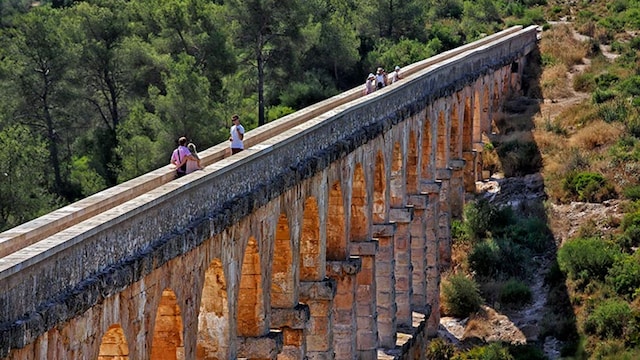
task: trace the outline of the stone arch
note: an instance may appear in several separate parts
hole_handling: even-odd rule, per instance
[[[483,129],[482,126],[482,110],[483,106],[481,101],[482,97],[480,92],[476,88],[474,95],[474,100],[473,113],[472,124],[473,128],[472,135],[474,143],[480,143],[481,141]]]
[[[292,302],[294,298],[293,292],[294,290],[293,261],[290,230],[287,215],[281,212],[277,224],[274,242],[274,256],[272,264],[271,292],[271,305],[275,308],[285,308],[293,306]]]
[[[196,355],[197,359],[223,359],[227,358],[230,341],[229,320],[229,309],[226,279],[221,259],[214,259],[205,272],[204,277],[204,283],[198,319],[198,333],[196,351]]]
[[[422,140],[421,155],[422,159],[421,166],[421,179],[429,179],[434,180],[434,175],[433,166],[434,164],[432,156],[433,156],[432,145],[432,124],[428,116],[426,116],[423,126],[422,135]]]
[[[402,147],[400,142],[395,142],[393,146],[391,168],[390,184],[391,206],[402,206],[404,203],[404,195],[405,193],[404,188],[406,180],[403,175],[404,168],[403,165],[404,160],[403,156]]]
[[[345,211],[343,203],[342,192],[340,181],[335,181],[329,189],[327,227],[327,260],[344,260],[347,258],[347,254],[345,232]]]
[[[473,148],[473,123],[471,107],[471,99],[469,96],[465,96],[464,101],[463,125],[462,128],[462,151],[471,151]]]
[[[183,328],[183,324],[181,310],[177,302],[177,297],[173,290],[167,288],[162,291],[162,296],[158,308],[155,320],[153,337],[151,347],[151,359],[158,360],[180,360],[185,359],[184,349]]]
[[[369,217],[367,197],[367,189],[364,171],[361,163],[357,163],[354,171],[352,183],[351,220],[350,218],[350,240],[355,241],[364,241],[368,240],[369,224]]]
[[[437,169],[443,169],[447,168],[447,158],[448,160],[447,151],[447,130],[446,117],[444,111],[439,111],[437,121],[437,143],[436,166]]]
[[[321,259],[322,249],[320,237],[320,223],[318,203],[315,197],[310,197],[305,200],[303,214],[303,220],[300,243],[300,281],[317,281],[322,279],[320,268],[322,263]]]
[[[386,183],[386,173],[384,160],[384,156],[381,150],[379,150],[376,155],[374,175],[373,211],[373,219],[374,223],[384,223],[386,214],[386,194],[387,190]]]
[[[238,335],[246,337],[256,337],[262,335],[264,319],[264,308],[262,291],[262,274],[259,249],[256,239],[252,236],[250,236],[244,253],[240,281],[238,300],[238,313],[237,317],[238,327]]]
[[[123,329],[119,324],[112,324],[102,338],[101,344],[100,344],[98,360],[124,360],[129,359],[129,349]]]
[[[482,128],[482,132],[490,134],[492,130],[492,120],[490,117],[491,110],[490,105],[490,95],[489,88],[485,83],[484,90],[482,94],[482,110],[483,114],[481,118],[482,124],[481,123]]]
[[[451,115],[450,138],[449,149],[450,159],[458,159],[461,157],[460,150],[461,149],[460,142],[460,138],[461,134],[460,130],[459,119],[458,104],[455,95],[451,100],[455,100],[452,106]]]
[[[409,142],[407,151],[406,178],[406,192],[409,194],[415,194],[419,192],[418,189],[418,166],[419,166],[418,162],[417,137],[413,129],[409,134]]]

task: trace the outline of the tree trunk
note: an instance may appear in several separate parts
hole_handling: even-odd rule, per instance
[[[258,126],[265,125],[265,115],[264,94],[264,71],[265,61],[260,50],[257,57],[258,79]]]

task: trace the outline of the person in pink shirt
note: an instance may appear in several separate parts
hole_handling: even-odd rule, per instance
[[[178,140],[178,147],[173,151],[170,162],[176,167],[176,177],[181,177],[186,175],[186,160],[191,154],[187,147],[186,148],[187,142],[187,137],[180,137]]]

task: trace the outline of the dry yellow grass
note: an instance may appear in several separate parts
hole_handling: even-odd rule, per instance
[[[594,150],[615,142],[624,132],[623,124],[617,123],[607,123],[601,120],[596,120],[579,129],[571,138],[569,142],[570,146],[585,150]]]
[[[589,45],[575,38],[572,29],[567,25],[558,25],[553,27],[544,33],[540,42],[540,49],[542,54],[545,54],[558,61],[568,67],[582,63],[582,59],[587,55]]]
[[[540,83],[542,94],[545,99],[557,99],[566,98],[572,95],[572,90],[568,84],[567,75],[568,70],[566,64],[556,64],[545,67],[541,76]]]

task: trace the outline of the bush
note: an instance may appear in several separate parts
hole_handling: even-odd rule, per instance
[[[618,257],[611,268],[607,277],[607,281],[619,295],[631,300],[640,292],[640,256],[624,254]]]
[[[553,235],[546,223],[545,220],[535,217],[530,217],[532,218],[521,219],[515,224],[507,226],[500,235],[536,253],[541,253],[550,248],[553,244]]]
[[[501,144],[496,148],[497,152],[500,157],[504,174],[508,177],[513,176],[521,176],[538,172],[542,167],[542,157],[535,141],[531,140],[516,139]]]
[[[442,304],[446,314],[460,318],[466,318],[471,314],[479,310],[483,300],[480,295],[479,288],[475,281],[461,274],[454,274],[442,282],[442,294],[443,298]]]
[[[504,345],[500,343],[491,343],[491,344],[483,346],[473,348],[462,354],[459,355],[454,359],[459,360],[474,360],[478,359],[487,360],[516,360],[510,353],[507,345]]]
[[[613,186],[601,174],[590,172],[570,172],[563,181],[563,188],[571,197],[583,202],[601,202],[615,197],[616,195]]]
[[[470,268],[479,278],[498,278],[521,277],[527,274],[526,270],[530,260],[530,254],[527,249],[511,241],[502,238],[498,239],[488,239],[475,245],[468,256],[468,260]]]
[[[512,211],[510,207],[499,208],[491,204],[485,199],[480,199],[465,206],[464,213],[464,218],[463,229],[469,239],[476,241],[485,238],[489,233],[497,231],[507,226],[515,221]]]
[[[475,245],[468,256],[469,265],[472,271],[478,276],[482,278],[490,278],[496,275],[499,271],[500,264],[502,260],[500,248],[495,240],[491,239],[492,240],[486,240]]]
[[[591,92],[595,89],[596,85],[595,80],[595,76],[591,73],[583,73],[575,76],[573,82],[573,86],[574,90],[582,92]]]
[[[524,305],[531,301],[532,297],[532,293],[530,289],[527,285],[520,281],[515,279],[509,279],[503,286],[500,291],[499,299],[502,304],[520,306]]]
[[[613,91],[609,90],[602,90],[598,88],[592,93],[592,102],[596,104],[601,104],[605,102],[614,98],[615,97],[615,93]]]
[[[455,352],[455,346],[447,342],[440,338],[436,338],[431,340],[427,346],[426,354],[427,360],[448,360],[452,358]]]
[[[558,264],[561,270],[570,278],[576,280],[581,280],[587,283],[592,279],[600,280],[604,280],[610,268],[614,263],[617,250],[607,244],[606,242],[596,238],[579,238],[568,241],[560,248],[557,255]]]
[[[588,317],[584,324],[585,333],[595,335],[601,338],[608,338],[610,339],[622,336],[627,325],[632,316],[631,308],[626,302],[618,299],[608,299],[594,309],[594,310]]]
[[[635,184],[624,188],[622,192],[625,198],[629,199],[630,200],[635,201],[640,199],[640,184]]]

